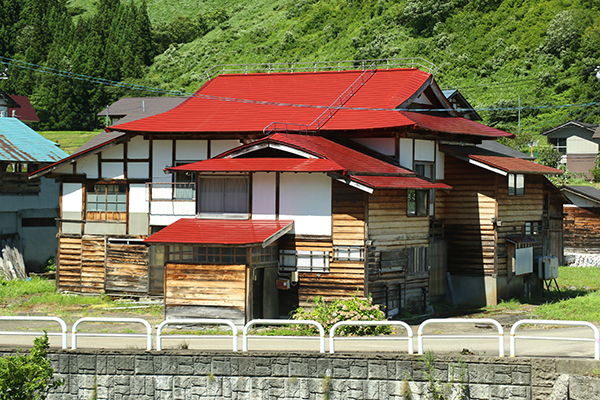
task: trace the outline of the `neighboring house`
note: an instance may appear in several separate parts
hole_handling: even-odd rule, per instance
[[[39,118],[28,97],[24,96],[10,95],[10,96],[20,107],[9,107],[8,112],[8,116],[19,119],[20,120],[28,125],[30,125],[35,122],[40,122]]]
[[[480,121],[482,120],[481,116],[477,113],[471,105],[461,93],[456,89],[448,89],[442,91],[444,95],[452,105],[455,109],[459,110],[464,117],[474,121]]]
[[[120,99],[96,115],[99,117],[106,117],[110,121],[107,125],[114,125],[129,122],[165,112],[177,106],[187,99],[187,97],[125,97]]]
[[[565,218],[564,222],[565,238],[565,252],[569,254],[600,254],[600,190],[593,187],[585,186],[564,186],[559,190],[573,203],[565,205]]]
[[[483,296],[488,304],[493,304],[503,298],[523,296],[525,290],[539,286],[534,273],[534,259],[545,256],[556,256],[562,261],[562,206],[564,201],[559,191],[545,178],[543,174],[561,174],[559,170],[527,161],[528,156],[496,143],[483,145],[442,145],[441,150],[445,155],[445,178],[441,181],[453,187],[451,191],[440,193],[437,217],[444,221],[444,234],[448,247],[448,270],[451,274],[456,300],[460,304],[477,303]]]
[[[0,117],[10,117],[13,110],[19,108],[20,106],[16,101],[11,98],[8,94],[0,89]]]
[[[595,166],[595,161],[599,150],[598,141],[598,137],[594,137],[595,132],[599,125],[597,124],[591,124],[574,121],[570,121],[557,127],[542,133],[547,136],[548,143],[554,145],[559,152],[563,155],[561,162],[566,167],[569,172],[584,174],[589,178],[591,178],[590,170]]]
[[[43,178],[27,179],[27,173],[33,171],[64,158],[68,155],[59,148],[57,144],[47,140],[16,118],[0,117],[0,234],[18,234],[23,245],[23,257],[28,271],[37,272],[42,271],[48,259],[55,256],[57,251],[56,236],[58,232],[59,202],[59,194],[60,184],[51,179]]]
[[[386,307],[390,316],[408,308],[422,310],[432,297],[446,295],[445,223],[438,212],[444,192],[453,189],[445,182],[446,156],[441,145],[475,144],[513,135],[464,118],[454,110],[429,73],[413,68],[392,68],[343,71],[225,74],[210,80],[193,96],[168,112],[107,128],[107,132],[67,158],[29,175],[55,177],[62,185],[58,269],[58,288],[71,291],[162,295],[176,316],[178,307],[196,307],[202,315],[211,315],[208,308],[223,316],[223,306],[238,318],[283,314],[299,304],[308,305],[320,294],[329,299],[356,293],[373,296],[375,302]],[[496,304],[497,298],[481,296],[475,302]],[[222,293],[230,287],[227,297],[210,298],[209,294]],[[535,164],[520,160],[535,174]],[[410,109],[449,110],[430,113]],[[279,284],[277,294],[268,289]],[[532,217],[523,215],[523,226]],[[275,261],[282,263],[275,274]]]

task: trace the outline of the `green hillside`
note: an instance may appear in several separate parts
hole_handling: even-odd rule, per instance
[[[594,68],[600,64],[600,11],[598,2],[589,0],[321,0],[256,0],[249,2],[226,0],[206,0],[202,2],[187,0],[146,0],[153,41],[153,58],[139,73],[115,75],[126,81],[154,88],[195,92],[205,80],[204,72],[218,64],[257,64],[314,61],[421,57],[436,64],[436,79],[442,88],[458,88],[490,125],[519,134],[521,144],[527,142],[532,136],[571,119],[600,123],[599,105],[594,103],[600,100],[600,80],[595,77]],[[88,18],[96,13],[95,3],[119,3],[119,0],[73,0],[68,4],[75,21]],[[107,100],[126,94],[135,95],[134,91],[111,90],[103,94]],[[133,0],[139,7],[143,2]],[[519,128],[519,101],[521,107]],[[131,0],[121,0],[122,5]]]

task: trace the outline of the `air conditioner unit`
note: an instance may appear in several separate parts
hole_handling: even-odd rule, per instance
[[[548,256],[539,258],[538,265],[538,272],[540,279],[546,279],[544,280],[553,279],[558,279],[558,257]]]

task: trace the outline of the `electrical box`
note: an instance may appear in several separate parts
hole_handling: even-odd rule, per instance
[[[558,257],[548,256],[539,258],[538,265],[538,272],[540,279],[548,280],[549,279],[558,279]]]
[[[289,290],[290,288],[290,280],[285,278],[278,278],[276,281],[276,285],[277,289],[282,290]]]
[[[298,271],[292,271],[291,274],[291,282],[293,283],[297,283],[299,280],[299,275]]]

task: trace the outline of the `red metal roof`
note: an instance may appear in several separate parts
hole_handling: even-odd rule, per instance
[[[127,132],[226,133],[259,133],[272,122],[310,125],[360,77],[363,71],[324,71],[326,72],[232,74],[219,76],[209,81],[198,90],[195,95],[170,111],[154,116],[106,128]],[[442,119],[416,113],[405,113],[393,110],[407,101],[427,83],[431,75],[417,69],[400,69],[378,70],[343,104],[344,109],[335,110],[333,116],[322,126],[321,131],[355,131],[379,129],[417,128],[423,123],[423,128],[463,134],[487,137],[509,137],[514,135],[458,117],[451,119]]]
[[[143,243],[152,244],[169,244],[173,243],[184,244],[227,245],[238,245],[261,244],[267,243],[271,240],[288,232],[293,226],[293,220],[234,220],[182,218],[145,239]]]
[[[216,159],[211,159],[171,168],[166,169],[170,171],[214,172],[273,172],[277,171],[282,172],[319,172],[340,171],[344,169],[338,164],[332,161],[325,159],[317,159],[313,158],[309,159],[301,158],[218,158]]]
[[[19,120],[29,122],[40,122],[39,118],[35,110],[27,96],[9,95],[21,107],[17,108],[9,107],[8,112],[11,117],[14,110],[16,116]]]
[[[452,189],[451,186],[438,182],[431,182],[417,177],[379,176],[360,176],[352,175],[351,178],[355,181],[362,183],[370,187],[378,189]]]

